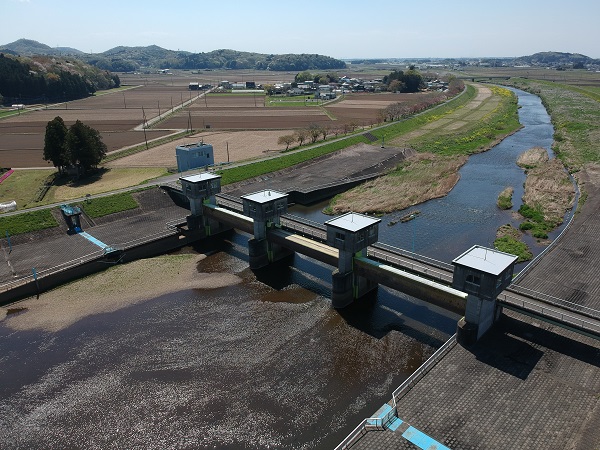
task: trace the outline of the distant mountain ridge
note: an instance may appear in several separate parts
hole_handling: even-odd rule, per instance
[[[155,45],[143,47],[133,47],[119,46],[101,53],[95,54],[86,53],[70,48],[53,48],[32,40],[20,39],[14,42],[0,46],[0,52],[24,56],[44,55],[61,56],[73,56],[101,69],[117,72],[135,71],[144,68],[167,69],[249,69],[282,71],[325,70],[346,68],[346,62],[326,56],[315,54],[264,54],[223,49],[205,53],[195,53],[184,51],[167,50]]]

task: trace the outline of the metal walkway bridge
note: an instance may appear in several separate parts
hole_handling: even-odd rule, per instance
[[[513,283],[499,295],[498,300],[502,306],[539,319],[554,324],[600,339],[600,311],[594,309],[522,287],[517,284]],[[451,285],[453,277],[454,266],[450,264],[382,243],[377,243],[367,248],[367,257],[420,276],[442,284]],[[322,243],[326,241],[326,225],[290,214],[282,215],[280,220],[282,228]],[[219,206],[239,212],[243,209],[241,199],[225,194],[217,194],[217,202]]]

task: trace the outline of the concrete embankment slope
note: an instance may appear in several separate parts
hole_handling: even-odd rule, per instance
[[[413,152],[411,149],[387,148],[365,144],[359,144],[340,151],[305,162],[286,169],[224,187],[223,192],[230,195],[239,196],[267,189],[290,193],[289,203],[297,202],[306,204],[322,200],[333,196],[367,180],[382,175],[393,168]]]
[[[20,298],[38,293],[76,278],[102,270],[116,262],[124,262],[143,257],[147,257],[162,253],[186,244],[191,240],[178,234],[173,225],[177,223],[185,223],[185,216],[189,214],[189,210],[176,205],[163,190],[156,188],[134,194],[140,206],[136,209],[98,219],[95,226],[84,229],[84,233],[67,235],[67,226],[61,222],[58,229],[51,232],[34,233],[14,238],[10,249],[3,243],[3,251],[6,264],[0,265],[0,304]],[[115,249],[119,250],[111,257],[106,253]],[[34,279],[34,271],[38,281]]]
[[[451,449],[465,449],[469,448],[503,450],[524,449],[595,449],[600,441],[600,342],[511,312],[506,315],[499,324],[478,343],[468,348],[456,345],[415,385],[397,400],[398,418]],[[350,448],[357,450],[380,448],[409,448],[402,429],[394,431],[387,429],[367,432]]]

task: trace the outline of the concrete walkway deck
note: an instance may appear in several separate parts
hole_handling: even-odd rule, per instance
[[[600,448],[600,342],[556,327],[552,327],[515,313],[508,313],[498,325],[479,342],[470,348],[457,345],[418,383],[397,402],[398,417],[452,450],[496,449],[557,449],[591,450]],[[402,434],[387,429],[382,431],[369,431],[357,442],[349,448],[356,450],[398,448],[419,448],[404,446]]]

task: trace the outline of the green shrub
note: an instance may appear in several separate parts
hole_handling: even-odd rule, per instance
[[[503,237],[496,239],[494,243],[495,248],[501,251],[518,256],[518,262],[522,262],[526,261],[531,260],[533,256],[531,252],[525,243],[521,242],[510,236],[503,236]]]
[[[524,231],[529,230],[531,230],[534,226],[535,225],[531,222],[527,221],[522,223],[519,225],[520,230]]]
[[[519,209],[519,213],[524,217],[529,219],[535,222],[542,223],[544,222],[544,217],[542,211],[538,208],[534,208],[523,203]]]

